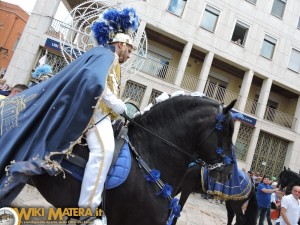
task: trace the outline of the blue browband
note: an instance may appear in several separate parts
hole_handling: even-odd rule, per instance
[[[220,135],[219,142],[221,142],[221,143],[218,143],[219,147],[216,149],[216,153],[221,157],[223,158],[223,161],[224,165],[228,165],[232,163],[234,160],[228,156],[224,154],[224,150],[222,146],[222,141],[222,137],[221,132],[223,128],[223,124],[225,117],[225,115],[221,113],[219,113],[216,117],[217,122],[216,127],[216,128],[220,133]]]

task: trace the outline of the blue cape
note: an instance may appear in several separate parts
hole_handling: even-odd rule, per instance
[[[31,176],[47,172],[51,175],[56,174],[60,171],[60,163],[63,156],[61,153],[69,152],[72,147],[78,140],[86,129],[94,112],[94,108],[106,84],[107,75],[114,59],[114,54],[112,50],[102,47],[97,47],[84,54],[53,77],[44,82],[30,88],[13,97],[0,101],[0,202],[0,207],[7,205],[16,197]],[[54,156],[49,157],[50,152],[57,152]]]

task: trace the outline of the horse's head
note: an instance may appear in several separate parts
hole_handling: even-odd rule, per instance
[[[287,188],[287,192],[290,192],[292,187],[295,185],[300,185],[300,177],[297,173],[293,171],[288,168],[287,170],[285,166],[284,169],[279,175],[278,181],[278,185],[277,186],[281,189]]]
[[[232,116],[230,112],[234,105],[236,101],[232,101],[227,107],[223,107],[223,105],[219,105],[212,112],[211,116],[209,116],[204,124],[198,126],[206,126],[206,131],[201,133],[200,140],[198,143],[199,154],[208,166],[209,174],[210,177],[220,182],[224,182],[230,179],[233,171],[233,165],[236,159],[235,156],[232,141],[232,137],[234,129],[234,125]]]
[[[175,161],[176,169],[179,169],[179,164],[182,169],[186,168],[192,161],[208,165],[210,171],[209,175],[213,178],[221,182],[225,182],[230,178],[233,171],[234,153],[232,148],[233,120],[230,111],[234,105],[235,101],[226,107],[216,102],[204,97],[194,96],[176,96],[153,106],[150,111],[145,112],[143,115],[137,117],[129,124],[130,138],[136,140],[151,140],[149,141],[144,141],[143,146],[147,142],[146,147],[151,149],[151,157],[158,156],[158,160],[163,160],[168,159],[168,165]],[[149,130],[142,129],[142,126]]]

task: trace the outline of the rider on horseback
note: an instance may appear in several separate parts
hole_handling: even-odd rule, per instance
[[[90,207],[94,213],[96,209],[100,204],[102,192],[104,188],[104,184],[112,161],[115,146],[112,126],[111,121],[117,118],[117,116],[125,111],[126,107],[123,101],[119,97],[120,92],[119,88],[120,84],[120,63],[124,63],[130,56],[131,51],[133,47],[132,38],[128,32],[136,30],[138,25],[138,19],[133,8],[126,8],[121,11],[110,9],[104,11],[97,21],[93,24],[92,29],[95,38],[98,44],[109,48],[114,55],[114,59],[107,76],[107,84],[97,105],[92,119],[91,124],[96,124],[86,132],[86,139],[90,152],[88,161],[85,169],[78,206],[83,208]],[[123,21],[125,16],[130,17],[131,25]],[[98,68],[101,69],[101,64]]]

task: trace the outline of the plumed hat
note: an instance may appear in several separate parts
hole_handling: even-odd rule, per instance
[[[138,17],[135,10],[132,8],[125,8],[119,11],[113,8],[111,8],[104,11],[94,23],[91,28],[93,33],[94,38],[95,38],[98,45],[106,45],[109,43],[113,43],[120,42],[132,45],[133,41],[132,36],[137,29],[139,24]]]

